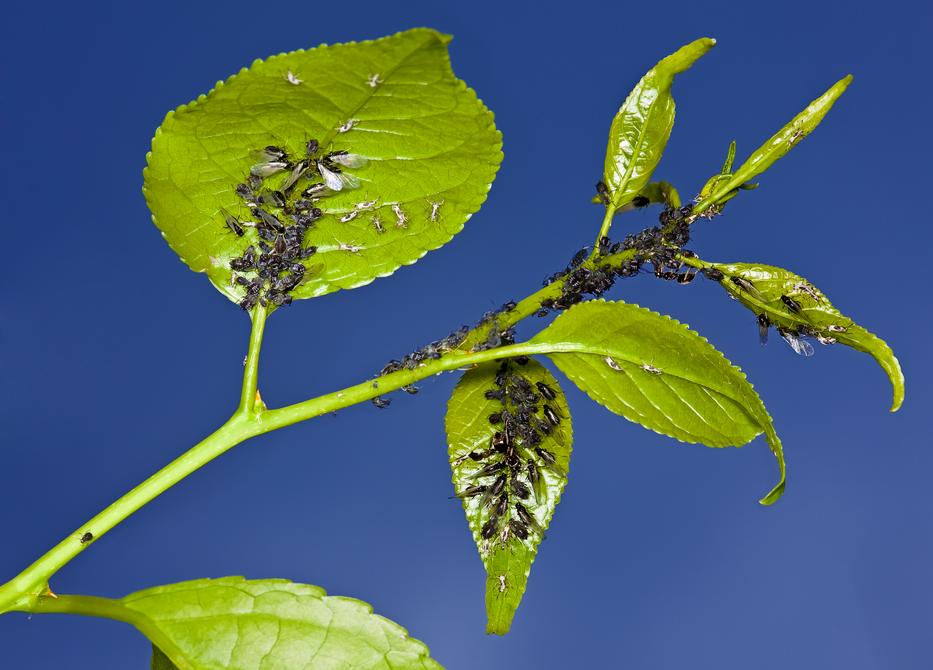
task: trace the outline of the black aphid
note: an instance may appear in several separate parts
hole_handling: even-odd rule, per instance
[[[524,524],[512,518],[509,522],[509,528],[513,534],[521,540],[527,539],[529,535],[528,528]]]
[[[801,314],[801,306],[793,299],[786,295],[781,295],[781,300],[786,307],[791,311],[797,314]]]
[[[372,403],[378,408],[382,409],[388,407],[391,403],[391,399],[378,396],[372,399]]]
[[[596,184],[596,189],[599,200],[602,204],[607,205],[609,204],[609,190],[607,185],[602,181],[598,181]]]
[[[475,496],[487,492],[488,487],[484,485],[478,485],[474,486],[471,486],[456,494],[455,497],[462,498],[474,497]]]
[[[541,381],[536,382],[536,386],[539,391],[544,398],[548,400],[553,400],[557,397],[554,391],[549,385]]]
[[[498,517],[492,517],[486,521],[481,530],[481,534],[484,539],[491,539],[497,533],[498,527]]]
[[[85,532],[80,539],[80,544],[86,544],[90,542],[94,539],[94,535],[90,532]]]
[[[560,422],[560,418],[554,409],[550,406],[544,405],[542,412],[547,420],[551,425],[556,427]]]
[[[510,487],[513,494],[523,500],[529,498],[531,493],[528,487],[524,483],[517,479],[513,478],[510,483]]]
[[[759,339],[761,344],[767,344],[769,330],[771,323],[767,316],[763,312],[757,316],[759,332]]]
[[[715,268],[703,268],[701,271],[704,276],[709,279],[714,281],[721,282],[725,275],[719,270]]]

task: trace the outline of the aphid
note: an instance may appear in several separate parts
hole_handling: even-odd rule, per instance
[[[496,534],[497,530],[498,522],[498,518],[492,517],[486,521],[481,530],[481,534],[484,539],[490,539]]]
[[[226,224],[231,231],[241,238],[244,234],[244,230],[240,222],[225,209],[220,209],[224,217]]]
[[[507,495],[501,495],[496,503],[496,506],[493,513],[497,516],[503,516],[507,512],[509,500]]]
[[[264,178],[275,174],[284,170],[288,167],[287,163],[279,161],[273,161],[271,162],[259,163],[252,166],[249,172],[254,176]]]
[[[541,530],[540,525],[536,519],[527,509],[522,503],[516,503],[515,508],[518,519],[526,526],[533,528],[537,531]]]
[[[725,275],[719,270],[715,268],[703,268],[701,271],[704,276],[709,279],[717,282],[722,281]]]
[[[90,542],[94,539],[94,535],[90,532],[85,532],[80,539],[80,544],[86,544]]]
[[[767,343],[770,325],[770,321],[764,313],[760,313],[757,317],[759,332],[759,339],[761,344],[763,345]]]
[[[521,540],[527,539],[529,534],[526,526],[520,522],[512,518],[509,522],[509,528],[513,534]]]
[[[282,186],[283,191],[287,192],[294,187],[294,186],[308,168],[308,164],[307,161],[302,160],[295,165],[290,174],[286,179]]]
[[[357,154],[342,152],[335,152],[326,157],[327,159],[336,164],[350,168],[357,168],[365,166],[369,160],[364,157]]]
[[[506,576],[504,575],[498,575],[499,585],[498,589],[501,594],[506,590],[507,586],[506,580]]]
[[[378,73],[377,74],[373,74],[368,77],[367,83],[370,87],[374,88],[383,81]]]
[[[813,287],[806,283],[798,283],[793,287],[796,291],[808,294],[811,297],[818,303],[822,302],[822,298],[817,290]]]
[[[255,211],[263,223],[267,225],[271,228],[279,232],[283,232],[285,229],[282,223],[272,214],[260,208]]]
[[[607,185],[602,181],[597,181],[596,186],[597,196],[600,202],[605,205],[608,205],[610,200],[609,197],[609,190]]]
[[[372,403],[378,408],[382,409],[388,407],[391,403],[391,399],[378,396],[372,399]]]
[[[339,173],[334,172],[329,169],[320,161],[318,163],[318,169],[327,187],[334,191],[340,191],[344,188],[344,183]]]
[[[548,405],[544,405],[542,410],[544,415],[547,420],[551,425],[556,427],[560,422],[560,418],[552,407]]]
[[[359,245],[352,243],[340,243],[338,246],[339,249],[343,251],[347,251],[351,253],[357,253],[363,249],[363,247]]]
[[[517,479],[513,478],[510,483],[511,490],[514,495],[523,500],[530,497],[531,493],[527,486],[524,483]]]
[[[536,502],[540,505],[543,504],[545,497],[545,483],[537,466],[533,461],[528,460],[526,466],[529,480],[532,486]]]
[[[438,202],[428,201],[431,207],[431,211],[429,215],[429,220],[433,223],[438,221],[440,207],[446,202],[442,200]]]
[[[792,135],[787,141],[792,145],[794,145],[806,136],[807,133],[801,129],[796,129]]]
[[[303,191],[302,195],[307,198],[314,199],[321,197],[328,189],[327,185],[323,183],[314,183]]]
[[[457,497],[462,499],[475,496],[487,492],[488,487],[484,485],[479,485],[475,486],[471,486],[456,494],[452,497]]]
[[[607,365],[612,369],[618,371],[622,371],[622,367],[610,356],[606,356],[604,360]]]
[[[504,312],[509,312],[514,310],[517,306],[517,302],[510,300],[502,305],[500,309]]]
[[[493,484],[488,487],[488,491],[491,495],[496,496],[500,494],[504,488],[506,480],[506,475],[502,474],[494,480]]]
[[[650,199],[645,196],[639,195],[632,199],[632,205],[638,208],[641,208],[646,206],[650,203]]]
[[[843,333],[847,331],[847,327],[839,325],[832,324],[827,326],[827,330],[831,332],[839,333]]]
[[[237,185],[234,190],[236,194],[241,198],[248,201],[252,201],[254,198],[253,190],[248,184],[242,183]]]
[[[664,372],[662,370],[646,363],[640,366],[642,370],[650,374],[656,375],[660,375]]]
[[[382,233],[386,231],[382,224],[381,217],[377,214],[372,215],[372,224],[375,229],[378,233]]]
[[[337,129],[339,133],[343,133],[347,132],[353,128],[358,122],[356,119],[349,119]]]
[[[345,223],[353,220],[361,213],[357,210],[352,210],[344,215],[340,219],[340,221]]]
[[[304,81],[299,78],[290,70],[288,70],[285,77],[288,82],[293,85],[300,85]]]
[[[539,391],[544,398],[548,400],[553,400],[557,397],[556,394],[550,386],[543,381],[536,382],[536,386]]]
[[[365,211],[373,209],[376,204],[377,204],[377,200],[373,200],[365,201],[355,204],[355,209],[359,211]]]
[[[305,259],[309,258],[317,252],[317,247],[312,245],[304,249],[300,253],[300,257]]]
[[[798,333],[782,328],[778,328],[779,333],[796,354],[806,357],[812,356],[814,352],[812,345],[799,337]]]
[[[550,312],[550,310],[546,309],[541,309],[537,311],[536,311],[534,315],[539,318],[542,318],[548,316]]]
[[[561,474],[559,466],[557,464],[556,458],[553,453],[541,447],[536,447],[535,452],[542,460],[546,466],[557,471]]]
[[[273,145],[268,145],[259,151],[259,155],[265,159],[268,162],[276,161],[281,162],[287,162],[287,152],[283,148]]]
[[[741,277],[732,275],[729,278],[732,282],[743,291],[747,293],[757,300],[762,300],[762,296],[760,292],[751,282]]]
[[[801,311],[801,306],[793,299],[786,295],[781,295],[780,299],[789,310],[800,315]]]
[[[692,268],[685,272],[677,275],[677,282],[683,285],[688,284],[693,281],[696,275],[696,269]]]
[[[408,220],[404,212],[401,208],[399,204],[396,203],[391,206],[392,211],[395,213],[397,221],[396,222],[396,226],[399,228],[405,228]]]
[[[826,345],[833,344],[837,342],[836,338],[826,336],[818,334],[817,333],[816,338],[821,345]]]

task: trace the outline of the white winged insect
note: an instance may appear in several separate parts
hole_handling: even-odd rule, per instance
[[[357,168],[365,166],[369,160],[361,155],[350,153],[335,153],[329,155],[328,158],[331,162],[349,168]]]
[[[795,332],[781,328],[778,329],[781,336],[796,354],[806,357],[811,357],[814,353],[813,346],[801,337]]]
[[[333,191],[340,191],[346,188],[350,189],[357,188],[360,184],[359,180],[351,175],[335,172],[329,169],[324,165],[323,161],[318,161],[318,170],[328,188]]]

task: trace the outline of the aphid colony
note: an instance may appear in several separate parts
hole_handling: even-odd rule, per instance
[[[496,373],[494,386],[485,392],[485,398],[498,402],[499,408],[487,417],[494,431],[487,448],[468,452],[454,462],[455,470],[474,463],[476,469],[467,476],[473,483],[455,495],[462,499],[477,499],[484,518],[480,531],[487,550],[490,543],[498,542],[505,546],[513,536],[523,542],[533,533],[542,538],[544,531],[536,516],[536,511],[544,508],[547,501],[547,488],[543,471],[547,470],[562,478],[566,476],[553,452],[541,446],[545,436],[552,436],[560,443],[563,439],[559,429],[563,414],[555,402],[557,395],[552,387],[541,381],[534,384],[521,373],[521,363],[506,360],[500,364]]]
[[[242,237],[248,228],[255,228],[258,239],[256,245],[249,245],[240,256],[231,260],[232,282],[246,290],[239,304],[245,310],[250,310],[257,304],[278,306],[290,303],[292,290],[321,268],[320,264],[306,269],[304,262],[317,252],[315,245],[304,246],[304,236],[324,214],[316,203],[334,193],[360,186],[357,178],[344,172],[344,168],[362,167],[366,159],[346,151],[333,151],[322,155],[318,140],[312,139],[306,143],[304,156],[298,159],[289,156],[284,149],[276,146],[268,146],[258,152],[262,161],[253,165],[245,182],[236,185],[235,191],[251,213],[251,220],[239,220],[226,210],[222,211],[226,226],[236,235]],[[266,187],[266,180],[277,175],[285,175],[277,188]]]
[[[678,260],[678,254],[692,253],[681,248],[689,241],[689,226],[691,205],[679,209],[667,208],[660,214],[660,226],[646,229],[637,234],[626,236],[623,241],[614,243],[607,237],[600,238],[594,267],[583,267],[589,255],[589,248],[583,248],[576,253],[566,268],[547,277],[542,283],[546,286],[563,279],[560,297],[542,300],[537,316],[545,316],[552,310],[563,310],[583,300],[587,295],[598,297],[612,287],[618,277],[630,277],[638,274],[645,263],[652,263],[656,277],[667,280],[675,280],[684,284],[689,283],[695,277],[695,271],[691,269],[681,273],[682,262]],[[620,263],[613,263],[610,257],[621,252],[635,250],[634,256]]]

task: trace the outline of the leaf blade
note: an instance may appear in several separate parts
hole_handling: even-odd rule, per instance
[[[510,400],[507,408],[498,399],[484,397],[487,391],[496,391],[503,388],[496,383],[501,364],[509,375],[519,375],[529,382],[542,406],[530,421],[544,420],[543,406],[547,405],[558,414],[558,425],[549,427],[550,435],[543,435],[539,446],[555,459],[555,466],[549,467],[541,454],[535,453],[525,432],[516,430],[515,447],[520,463],[522,483],[528,490],[525,499],[512,483],[511,477],[507,477],[500,493],[485,492],[463,497],[463,504],[469,526],[487,573],[485,592],[487,615],[487,633],[506,634],[525,591],[529,574],[540,542],[552,518],[566,482],[572,445],[572,427],[569,408],[557,382],[545,368],[534,360],[521,367],[511,363],[482,365],[464,373],[451,396],[445,421],[454,490],[461,495],[472,486],[489,486],[500,474],[477,478],[477,473],[490,464],[507,461],[508,450],[487,454],[479,460],[469,457],[491,449],[496,433],[502,434],[500,427],[515,425],[507,418],[500,424],[490,424],[489,415],[516,409]],[[533,525],[524,524],[529,531],[526,540],[519,537],[513,532],[502,534],[512,520],[521,520],[518,504],[533,517]],[[495,535],[485,539],[483,530],[493,516],[493,511],[504,494],[508,507],[500,518]],[[537,487],[528,468],[528,461],[533,462],[540,479]],[[537,386],[539,382],[546,385],[546,391]],[[545,392],[555,397],[546,399]],[[505,385],[518,384],[507,380]]]
[[[348,150],[369,160],[365,166],[344,170],[361,181],[359,188],[330,192],[318,205],[323,215],[304,236],[304,243],[319,250],[306,265],[322,265],[290,293],[296,300],[359,286],[389,274],[448,242],[483,203],[501,160],[501,137],[489,112],[471,89],[453,75],[447,51],[448,37],[427,29],[415,29],[373,41],[326,46],[274,56],[234,75],[207,95],[168,114],[156,133],[145,173],[144,192],[155,222],[172,248],[193,271],[206,272],[216,288],[233,301],[241,300],[246,289],[233,283],[229,262],[251,244],[258,245],[254,228],[246,227],[243,238],[226,230],[222,210],[248,222],[251,211],[233,189],[247,177],[256,150],[268,145],[284,148],[293,162],[302,156],[309,137],[321,140],[320,156],[332,150]],[[284,172],[264,179],[262,189],[273,190],[286,179]],[[285,77],[289,72],[302,83],[292,85]],[[299,195],[289,195],[289,207],[294,207]],[[271,212],[288,223],[281,209]]]
[[[549,347],[548,355],[562,372],[598,403],[636,423],[679,440],[716,447],[741,446],[763,432],[779,466],[780,476],[778,483],[760,502],[767,505],[777,500],[784,490],[786,469],[782,446],[765,407],[744,374],[704,339],[679,322],[634,305],[599,300],[579,304],[566,311],[529,342]]]
[[[670,135],[675,115],[675,105],[671,92],[674,77],[690,68],[692,64],[715,45],[715,39],[701,38],[683,47],[663,59],[643,76],[618,110],[611,125],[604,167],[604,181],[609,188],[611,204],[616,210],[631,201],[648,183],[660,159]]]

